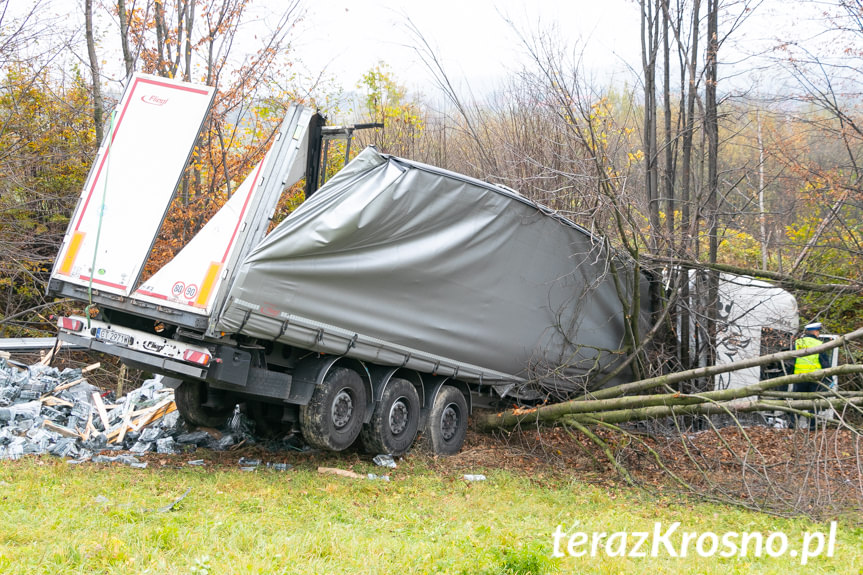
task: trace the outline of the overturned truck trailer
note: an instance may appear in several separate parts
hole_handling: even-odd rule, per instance
[[[154,174],[141,170],[139,177],[150,180],[130,185],[114,165],[149,161],[148,135],[169,132],[179,110],[159,115],[189,89],[202,90],[196,102],[187,103],[183,117],[190,126],[203,120],[210,99],[204,88],[137,75],[119,106],[125,113],[98,156],[54,266],[49,292],[87,302],[91,313],[59,319],[60,339],[117,356],[131,365],[165,375],[176,388],[177,407],[188,421],[202,425],[218,425],[240,403],[263,428],[299,427],[309,444],[333,450],[343,450],[360,437],[368,451],[405,453],[421,430],[437,453],[454,453],[462,445],[471,408],[511,399],[529,400],[572,393],[605,375],[626,356],[625,316],[641,313],[647,305],[646,281],[633,282],[631,262],[608,251],[601,239],[509,189],[367,148],[319,190],[307,185],[307,200],[268,234],[270,219],[281,194],[304,176],[309,184],[317,179],[323,118],[299,106],[291,107],[268,152],[226,204],[171,261],[143,282],[140,275],[183,169],[182,160]],[[191,149],[196,131],[190,128],[173,143]],[[155,107],[133,91],[162,90]]]

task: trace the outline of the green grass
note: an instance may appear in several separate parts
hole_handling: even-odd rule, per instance
[[[466,483],[457,471],[442,471],[421,457],[390,471],[390,483],[317,474],[311,463],[286,473],[261,469],[251,473],[231,469],[150,467],[146,470],[90,465],[72,466],[53,458],[0,462],[0,573],[397,573],[467,573],[490,574],[591,573],[856,573],[863,571],[863,530],[840,521],[835,556],[815,558],[804,568],[793,558],[622,558],[600,555],[594,558],[552,558],[552,533],[558,524],[587,531],[650,531],[655,521],[682,522],[681,529],[699,531],[784,531],[792,543],[807,530],[827,531],[828,527],[801,519],[783,519],[730,507],[681,501],[612,486],[600,487],[559,476],[538,478],[491,470],[486,482]],[[188,496],[171,512],[157,512],[190,488]],[[353,466],[355,471],[380,473],[381,469],[362,463]]]

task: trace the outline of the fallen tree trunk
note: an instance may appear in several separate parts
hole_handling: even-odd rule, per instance
[[[795,374],[767,380],[748,386],[695,394],[668,393],[664,394],[627,396],[601,400],[591,399],[582,399],[569,401],[528,410],[510,411],[478,417],[477,424],[480,429],[487,431],[495,429],[508,429],[524,423],[532,423],[551,422],[562,417],[572,415],[586,415],[606,421],[601,415],[610,412],[621,413],[625,411],[633,414],[632,420],[644,419],[640,414],[652,414],[645,417],[661,417],[672,414],[663,412],[664,409],[690,407],[689,411],[679,411],[680,415],[701,413],[698,409],[699,405],[704,407],[756,395],[773,388],[785,385],[814,380],[820,380],[828,376],[858,373],[863,373],[863,365],[849,364],[802,374]],[[838,400],[851,402],[859,398],[837,398]],[[629,419],[614,419],[618,423]],[[808,404],[812,404],[813,400],[807,399]]]
[[[589,424],[601,422],[614,424],[667,417],[673,417],[687,415],[718,415],[739,412],[772,411],[783,411],[800,412],[811,409],[837,408],[846,405],[863,405],[863,398],[844,399],[834,398],[821,400],[768,400],[746,399],[720,403],[712,403],[678,406],[658,406],[600,412],[594,412],[587,414],[568,414],[559,418],[563,422],[577,421],[583,424]]]
[[[863,397],[863,391],[838,391],[834,390],[819,392],[797,392],[789,391],[785,392],[779,391],[769,390],[760,394],[764,397],[775,398],[802,399],[822,399],[831,396],[837,396],[843,398],[850,398]]]
[[[487,431],[495,429],[507,429],[523,423],[547,423],[568,415],[593,414],[611,411],[619,412],[656,407],[658,412],[672,407],[681,408],[688,406],[693,414],[701,413],[696,406],[724,402],[755,395],[780,386],[806,381],[819,380],[833,375],[863,373],[863,366],[854,364],[833,367],[806,374],[789,375],[760,382],[749,386],[690,395],[677,393],[670,389],[670,393],[647,395],[626,395],[697,378],[706,377],[737,370],[823,352],[863,337],[863,327],[822,345],[802,350],[785,351],[720,366],[710,366],[674,373],[599,390],[572,400],[528,410],[512,410],[477,418],[479,428]]]

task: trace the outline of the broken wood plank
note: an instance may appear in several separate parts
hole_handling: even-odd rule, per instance
[[[110,443],[121,443],[127,431],[137,431],[161,417],[176,410],[176,404],[172,401],[165,405],[162,405],[159,409],[143,415],[132,421],[129,411],[123,415],[123,421],[116,427],[106,434]]]
[[[75,438],[79,437],[79,433],[67,427],[62,426],[53,422],[49,420],[45,420],[43,423],[43,428],[56,432],[65,437]]]
[[[43,397],[47,397],[51,395],[55,394],[66,389],[68,389],[86,380],[82,377],[77,379],[58,386],[48,393],[43,395]]]
[[[132,425],[132,429],[137,431],[176,409],[176,406],[172,400],[171,402],[161,406],[156,410],[144,415],[141,415]]]
[[[39,400],[45,405],[51,407],[61,406],[70,407],[74,407],[74,403],[55,396],[44,396]]]
[[[105,404],[104,403],[99,392],[93,392],[92,394],[93,402],[96,408],[98,414],[103,425],[103,429],[108,432],[110,425]]]
[[[365,475],[359,474],[352,471],[335,468],[321,467],[317,468],[318,473],[327,474],[332,474],[341,476],[349,478],[360,479],[364,479],[367,477]]]
[[[96,431],[92,424],[93,418],[93,414],[91,409],[88,415],[88,419],[83,431],[80,436],[82,441],[86,441],[90,438],[91,430]]]
[[[45,366],[49,366],[53,360],[57,352],[62,345],[62,341],[58,339],[57,340],[48,353],[44,354],[41,359],[40,363]]]
[[[173,398],[168,398],[151,407],[135,412],[125,411],[121,423],[116,427],[110,430],[106,429],[106,435],[110,443],[121,443],[125,435],[128,431],[137,431],[170,413],[176,410],[176,405]],[[137,412],[138,416],[133,418]]]
[[[116,436],[113,442],[116,443],[122,444],[124,438],[128,428],[130,424],[130,411],[125,411],[123,415],[123,419]]]
[[[138,417],[145,414],[153,412],[167,404],[173,401],[173,398],[166,398],[154,405],[138,410],[134,411],[130,413],[130,417]]]
[[[173,401],[162,409],[150,415],[146,421],[143,426],[149,425],[153,423],[159,419],[176,410],[176,405]]]
[[[120,428],[123,424],[122,420],[114,427],[109,430],[109,431],[105,433],[109,443],[113,443],[115,438],[116,438],[120,431]]]
[[[88,439],[99,432],[98,431],[93,424],[91,420],[88,424],[86,431],[87,439]]]
[[[48,396],[70,388],[76,385],[85,381],[85,377],[82,377],[66,383],[56,387],[52,391],[48,393],[43,395],[44,398]],[[102,365],[98,362],[85,367],[81,370],[82,374],[87,373],[99,368]]]
[[[119,434],[122,427],[126,425],[125,414],[121,413],[120,421],[114,425],[111,429],[106,431],[106,435],[109,443],[113,442]]]
[[[123,395],[124,385],[126,377],[127,367],[125,363],[121,364],[117,381],[116,392],[116,397],[122,397]]]

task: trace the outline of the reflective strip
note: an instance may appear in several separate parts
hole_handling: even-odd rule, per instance
[[[211,262],[201,286],[197,299],[195,300],[195,304],[201,307],[206,307],[210,294],[218,278],[221,268],[221,264],[217,262]]]
[[[63,275],[70,275],[72,266],[73,266],[86,234],[86,232],[74,231],[65,256],[58,272]]]
[[[808,373],[821,369],[820,361],[818,354],[814,354],[796,358],[794,372],[795,374]],[[820,340],[809,337],[805,337],[795,340],[795,349],[800,350],[814,347],[823,344]]]

